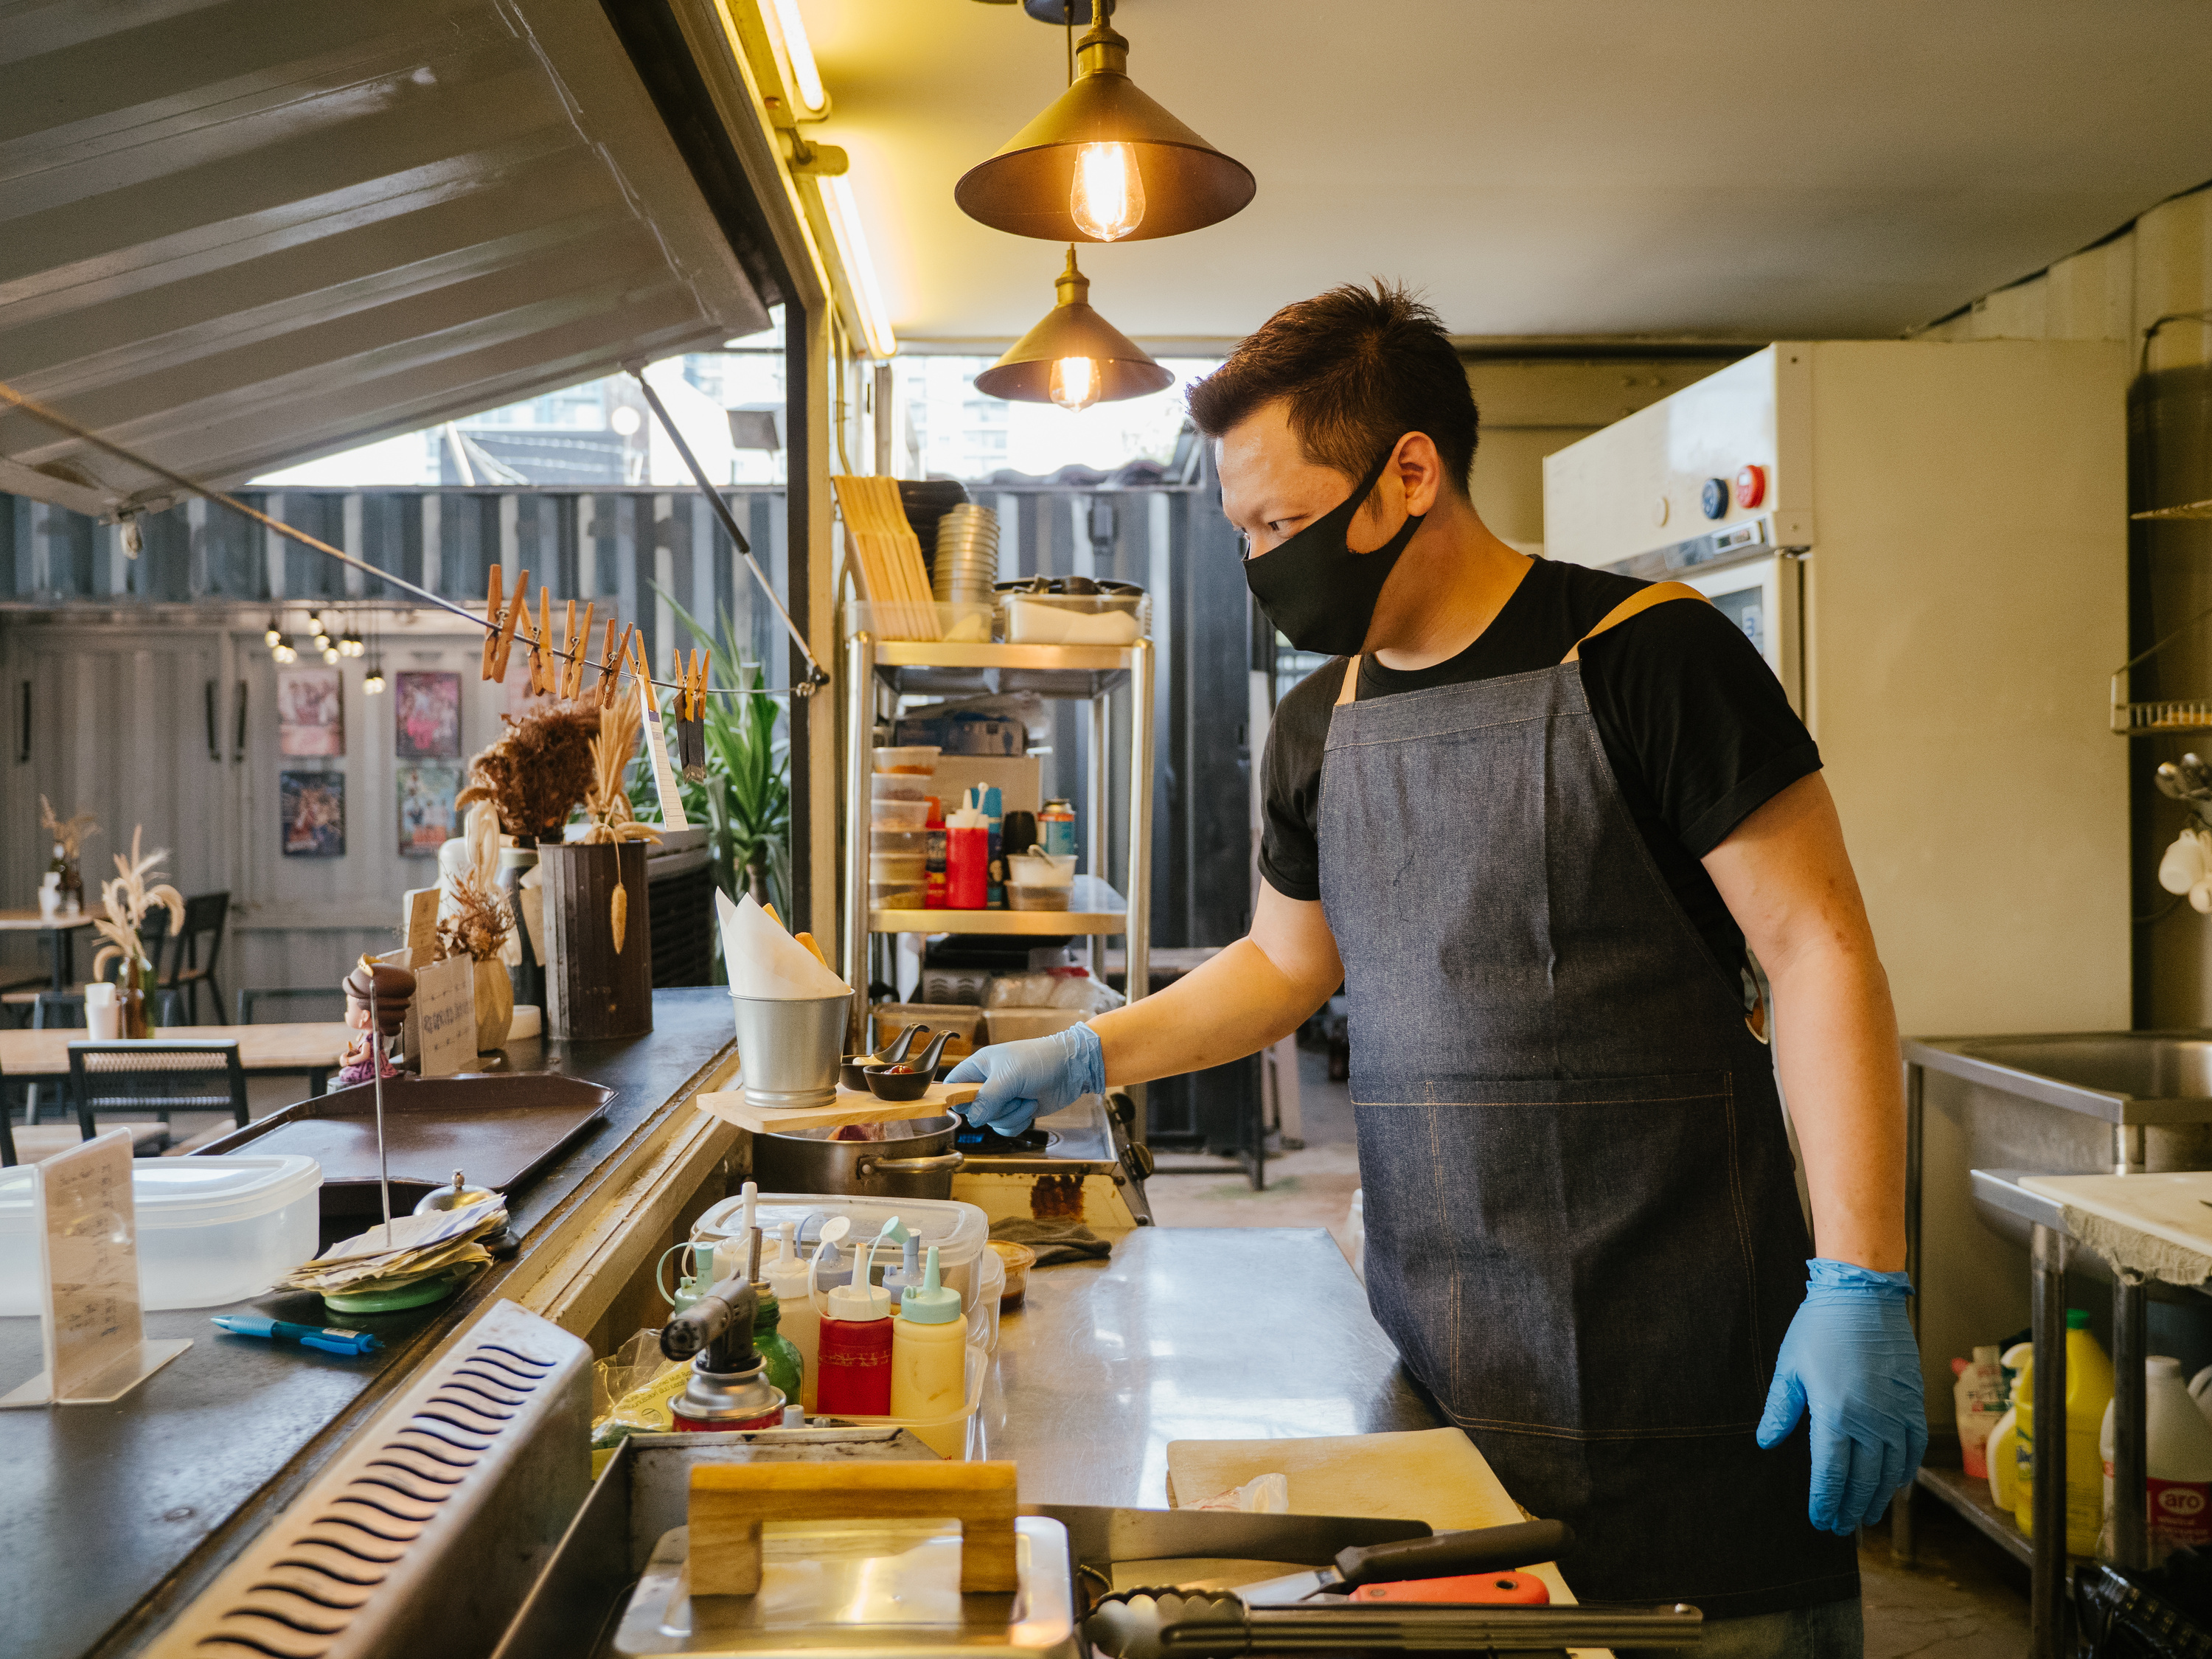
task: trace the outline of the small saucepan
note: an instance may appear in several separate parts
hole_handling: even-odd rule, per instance
[[[905,1103],[921,1099],[933,1083],[940,1054],[952,1034],[950,1030],[939,1032],[921,1055],[912,1061],[893,1062],[863,1068],[868,1087],[878,1098],[894,1103]]]
[[[838,1139],[831,1137],[854,1132],[826,1128],[755,1133],[753,1147],[753,1176],[765,1192],[942,1200],[950,1198],[953,1173],[961,1168],[965,1157],[951,1144],[961,1120],[945,1115],[869,1127],[867,1139]]]

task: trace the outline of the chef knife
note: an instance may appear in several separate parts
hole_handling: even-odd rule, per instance
[[[1405,1520],[1198,1510],[1155,1510],[1113,1506],[1044,1504],[1023,1505],[1021,1513],[1057,1519],[1068,1531],[1071,1553],[1076,1563],[1101,1568],[1119,1562],[1199,1559],[1328,1565],[1346,1547],[1429,1538],[1432,1530],[1424,1522]]]
[[[1248,1607],[1279,1606],[1299,1602],[1316,1594],[1348,1591],[1361,1584],[1473,1574],[1553,1560],[1569,1553],[1574,1543],[1572,1530],[1559,1521],[1537,1520],[1501,1527],[1443,1533],[1425,1539],[1347,1547],[1339,1553],[1333,1565],[1237,1588],[1232,1593]]]

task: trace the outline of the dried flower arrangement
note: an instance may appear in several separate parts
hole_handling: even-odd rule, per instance
[[[156,907],[167,910],[172,933],[182,931],[185,907],[180,892],[154,868],[168,856],[165,848],[141,856],[143,826],[134,826],[130,858],[114,854],[118,877],[101,884],[101,897],[108,915],[93,924],[106,943],[94,954],[93,976],[99,979],[110,959],[123,962],[126,973],[151,973],[153,965],[140,933],[145,917]]]
[[[595,777],[592,743],[602,717],[597,709],[581,702],[555,702],[517,716],[505,716],[506,732],[472,760],[466,784],[456,799],[456,808],[490,802],[503,830],[520,839],[557,840],[572,811],[591,793]]]
[[[600,731],[590,744],[594,777],[585,803],[589,827],[580,840],[586,844],[619,844],[632,841],[659,842],[659,830],[635,818],[627,787],[627,772],[641,731],[642,718],[635,699],[618,699],[600,718]],[[629,903],[626,886],[618,879],[610,898],[610,926],[615,952],[621,954],[626,937]]]
[[[64,858],[72,861],[78,858],[82,843],[102,829],[92,813],[82,810],[65,821],[58,818],[46,796],[40,794],[41,828],[63,848]]]
[[[440,945],[446,957],[465,957],[480,963],[500,960],[513,926],[513,916],[497,885],[499,828],[497,815],[487,801],[472,805],[465,820],[464,839],[469,851],[469,866],[453,883],[451,890],[456,908],[439,920],[436,931]]]

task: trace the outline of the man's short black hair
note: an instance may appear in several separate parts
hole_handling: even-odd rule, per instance
[[[1435,444],[1447,477],[1464,498],[1477,442],[1478,412],[1466,374],[1437,313],[1405,289],[1377,278],[1371,289],[1348,283],[1282,308],[1239,344],[1218,370],[1198,383],[1188,396],[1189,413],[1200,432],[1215,439],[1279,398],[1287,402],[1289,424],[1309,462],[1337,471],[1356,483],[1407,432],[1422,432]]]

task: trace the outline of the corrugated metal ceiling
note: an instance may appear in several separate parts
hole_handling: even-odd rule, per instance
[[[768,326],[768,314],[598,5],[588,0],[377,0],[376,3],[301,3],[301,0],[146,0],[128,6],[0,3],[0,380],[166,465],[224,483],[605,374],[623,362],[700,349]],[[159,501],[173,492],[161,481],[13,411],[0,416],[0,488],[95,513]]]

